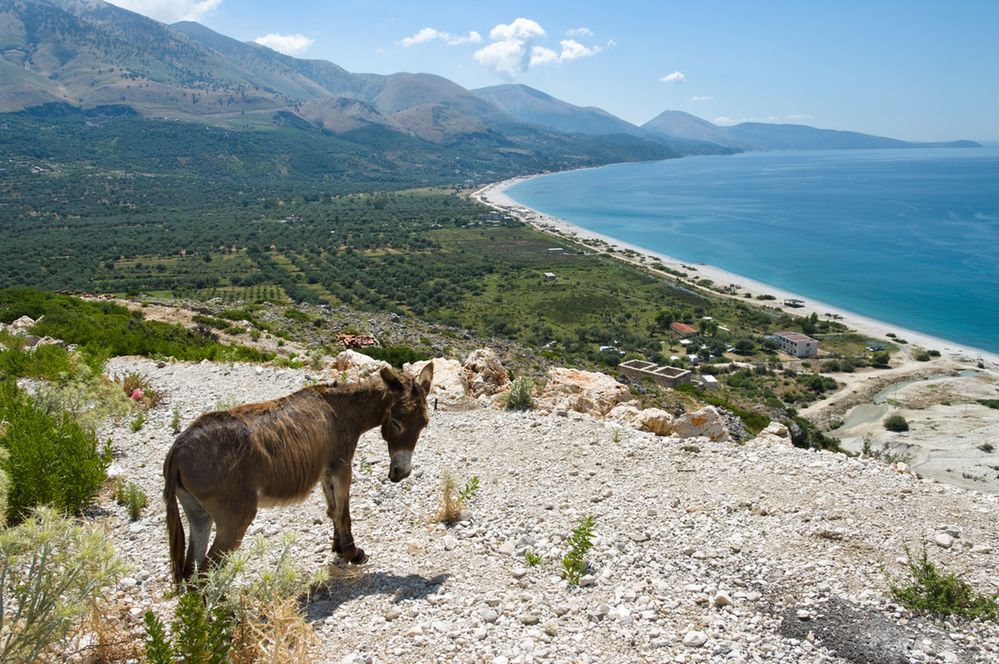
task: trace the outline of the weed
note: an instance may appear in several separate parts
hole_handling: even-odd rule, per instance
[[[125,395],[144,408],[147,409],[154,407],[162,401],[162,396],[158,391],[151,387],[146,378],[140,374],[135,372],[131,372],[122,377],[114,379],[121,387]]]
[[[999,399],[981,399],[977,401],[980,404],[993,409],[999,409]]]
[[[536,553],[532,551],[527,550],[524,555],[525,562],[529,567],[533,567],[539,565],[543,560],[541,556]]]
[[[78,524],[49,508],[39,508],[15,528],[0,529],[0,593],[4,600],[4,610],[0,612],[0,662],[32,662],[42,660],[55,643],[67,635],[74,624],[102,595],[102,589],[110,587],[125,572],[125,567],[116,557],[106,534],[92,527]]]
[[[131,520],[136,522],[141,516],[141,512],[148,504],[148,497],[144,492],[137,484],[130,482],[126,484],[119,479],[114,488],[114,499],[119,505],[126,506]]]
[[[145,616],[147,657],[152,664],[172,664],[180,662],[249,664],[262,661],[290,664],[310,660],[309,648],[315,642],[315,634],[300,614],[296,598],[307,588],[319,584],[319,579],[303,579],[295,569],[292,554],[294,538],[286,537],[276,559],[270,559],[261,575],[253,582],[246,581],[246,570],[251,559],[271,558],[264,542],[259,539],[254,547],[232,554],[225,565],[215,567],[203,577],[199,594],[189,593],[182,596],[175,615],[170,637],[162,620],[150,611]]]
[[[621,442],[621,428],[614,428],[612,436],[612,442],[616,444]]]
[[[979,619],[994,620],[999,618],[999,598],[976,593],[965,581],[950,573],[941,573],[929,559],[925,546],[919,559],[914,561],[911,551],[906,547],[908,561],[907,566],[911,579],[886,575],[891,593],[900,603],[913,612],[931,614],[939,616],[959,615],[969,619]]]
[[[457,523],[460,519],[465,503],[471,500],[477,495],[479,488],[479,477],[473,476],[469,479],[462,490],[458,492],[455,478],[449,469],[445,469],[442,474],[441,488],[442,494],[441,503],[436,516],[437,521],[448,524]]]
[[[170,426],[172,431],[176,434],[180,433],[182,426],[180,409],[179,406],[175,406],[172,410],[172,414]]]
[[[562,577],[571,584],[578,585],[586,570],[585,554],[592,548],[593,531],[595,524],[593,516],[586,516],[572,532],[568,540],[569,550],[563,558],[562,563],[563,570]]]
[[[140,412],[132,421],[130,425],[130,428],[133,433],[140,431],[143,427],[146,421],[146,417],[144,412]]]
[[[979,445],[978,448],[980,450],[987,453],[991,453],[995,450],[995,446],[992,443],[986,442]]]
[[[529,377],[520,376],[513,381],[510,388],[502,398],[502,402],[505,408],[511,410],[529,410],[534,408],[533,397],[534,383]]]
[[[907,463],[911,462],[912,456],[908,454],[892,452],[888,444],[883,444],[881,448],[875,448],[870,436],[865,436],[862,449],[862,455],[888,464]]]

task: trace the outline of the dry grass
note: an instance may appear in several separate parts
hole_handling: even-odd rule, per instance
[[[454,477],[450,470],[446,469],[442,472],[441,489],[441,502],[435,518],[439,522],[453,524],[459,522],[462,506],[462,502],[457,490],[456,482]]]
[[[312,627],[305,622],[295,598],[283,598],[256,610],[257,615],[255,620],[241,622],[236,628],[230,657],[233,664],[250,664],[258,662],[266,662],[274,664],[296,664],[315,660],[320,642]]]
[[[81,621],[76,630],[72,641],[80,645],[77,655],[81,656],[83,660],[92,664],[115,664],[132,660],[144,661],[144,640],[142,632],[133,631],[128,627],[132,620],[127,608],[121,604],[113,607],[102,605],[94,605]]]
[[[135,372],[131,372],[121,377],[116,377],[115,381],[121,388],[126,397],[132,399],[144,408],[149,409],[154,407],[162,402],[163,396],[159,392],[152,388],[146,378],[140,374]],[[141,393],[141,398],[137,399],[132,398],[138,389]]]

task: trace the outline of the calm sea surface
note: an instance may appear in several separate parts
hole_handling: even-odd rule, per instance
[[[539,177],[511,187],[507,194],[524,205],[564,219],[580,227],[694,263],[703,262],[870,317],[994,352],[999,352],[999,147],[975,149],[937,149],[844,151],[793,151],[685,158],[653,163],[625,164]]]

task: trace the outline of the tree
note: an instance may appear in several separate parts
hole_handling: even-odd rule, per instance
[[[818,316],[814,311],[811,315],[802,319],[800,324],[803,332],[808,335],[814,335],[818,329]]]

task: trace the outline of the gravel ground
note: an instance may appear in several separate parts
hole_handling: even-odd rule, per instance
[[[925,543],[932,559],[985,593],[998,593],[996,497],[914,478],[881,464],[824,452],[657,437],[570,413],[568,417],[480,409],[434,413],[416,451],[413,476],[398,485],[387,481],[387,448],[375,431],[363,436],[357,452],[351,504],[355,535],[371,562],[308,598],[306,616],[322,640],[317,662],[999,662],[999,626],[918,618],[890,601],[883,571],[900,572],[906,546],[919,552]],[[161,463],[174,437],[169,425],[176,407],[185,426],[205,410],[282,396],[320,377],[313,372],[240,364],[166,364],[132,357],[111,360],[108,373],[140,372],[164,397],[138,433],[125,422],[106,428],[117,453],[114,469],[149,493],[152,504],[141,521],[129,523],[123,507],[103,504],[113,540],[134,571],[117,590],[138,624],[146,607],[166,607],[169,583],[162,501]],[[295,557],[304,571],[322,570],[334,562],[324,500],[318,490],[299,506],[261,511],[249,533],[276,539],[281,533],[296,532]],[[482,483],[465,520],[450,529],[434,522],[443,469],[450,469],[460,484],[474,475]],[[597,521],[585,587],[570,586],[559,577],[568,534],[588,514]],[[541,556],[542,563],[530,568],[523,557],[528,550]]]

